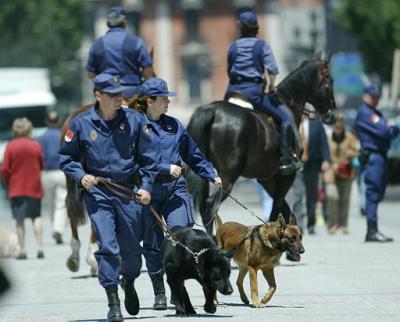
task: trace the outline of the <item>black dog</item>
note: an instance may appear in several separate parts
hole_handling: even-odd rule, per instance
[[[195,279],[202,285],[206,301],[204,306],[204,310],[209,313],[216,313],[216,308],[214,301],[217,290],[224,295],[230,295],[233,291],[229,278],[231,270],[230,260],[234,254],[234,250],[225,254],[218,249],[216,243],[203,231],[189,228],[175,227],[173,232],[177,240],[193,252],[201,253],[197,259],[186,249],[179,244],[173,245],[169,239],[165,239],[161,247],[161,256],[167,277],[167,281],[170,287],[172,298],[176,307],[176,316],[187,316],[190,314],[196,314],[184,285],[185,279]]]

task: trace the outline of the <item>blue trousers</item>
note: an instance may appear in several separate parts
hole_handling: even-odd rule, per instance
[[[140,241],[142,238],[142,218],[141,213],[142,209],[141,205],[132,201],[122,199],[108,192],[106,187],[94,186],[90,191],[84,193],[84,199],[94,231],[99,249],[95,254],[96,259],[98,263],[99,281],[104,288],[111,286],[118,285],[120,273],[126,279],[132,280],[139,276],[141,267],[141,252]]]
[[[368,221],[377,221],[377,212],[378,204],[383,198],[385,193],[387,181],[388,169],[387,159],[384,155],[377,153],[371,153],[367,162],[362,168],[362,173],[361,174],[364,179],[364,181],[366,188],[366,199],[365,210],[366,216]]]
[[[286,112],[281,105],[277,106],[274,106],[266,93],[260,93],[260,85],[256,83],[252,83],[244,82],[246,83],[234,84],[229,84],[228,88],[227,93],[238,92],[250,99],[254,104],[254,108],[265,112],[269,115],[281,126],[292,126],[293,124],[292,118]]]
[[[170,229],[177,226],[186,227],[192,227],[194,223],[193,218],[194,211],[192,198],[186,189],[185,180],[181,177],[175,185],[175,180],[170,182],[162,183],[155,183],[153,187],[152,199],[151,204],[158,214],[164,217],[167,227]],[[158,276],[162,275],[164,271],[160,255],[160,247],[164,237],[163,232],[156,222],[148,207],[144,207],[143,216],[144,231],[143,244],[143,255],[145,256],[146,264],[150,278],[153,279]]]

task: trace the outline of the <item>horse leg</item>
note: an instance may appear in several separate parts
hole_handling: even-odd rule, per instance
[[[79,269],[80,258],[79,257],[80,245],[81,247],[80,242],[78,234],[77,225],[76,221],[70,220],[71,233],[72,233],[71,241],[70,245],[71,245],[72,254],[68,257],[66,264],[69,270],[73,272],[77,272]]]
[[[273,179],[266,182],[260,181],[260,182],[273,198],[273,204],[269,221],[275,221],[281,212],[287,224],[289,223],[292,212],[289,206],[285,200],[286,195],[292,185],[296,175],[287,176],[283,176],[278,173],[278,174],[273,177]]]
[[[86,260],[86,262],[90,267],[90,273],[92,277],[93,277],[97,276],[98,270],[98,266],[97,261],[94,255],[94,254],[97,249],[96,239],[92,225],[90,225],[90,237],[89,244],[85,260]]]

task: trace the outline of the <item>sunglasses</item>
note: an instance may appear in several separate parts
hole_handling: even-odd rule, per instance
[[[122,95],[122,92],[112,93],[102,92],[100,93],[105,94],[110,97],[116,97]]]

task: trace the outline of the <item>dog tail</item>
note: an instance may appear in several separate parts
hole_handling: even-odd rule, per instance
[[[217,214],[219,213],[216,213],[214,218],[214,222],[216,231],[217,231],[219,227],[223,224],[221,219],[219,215]]]

